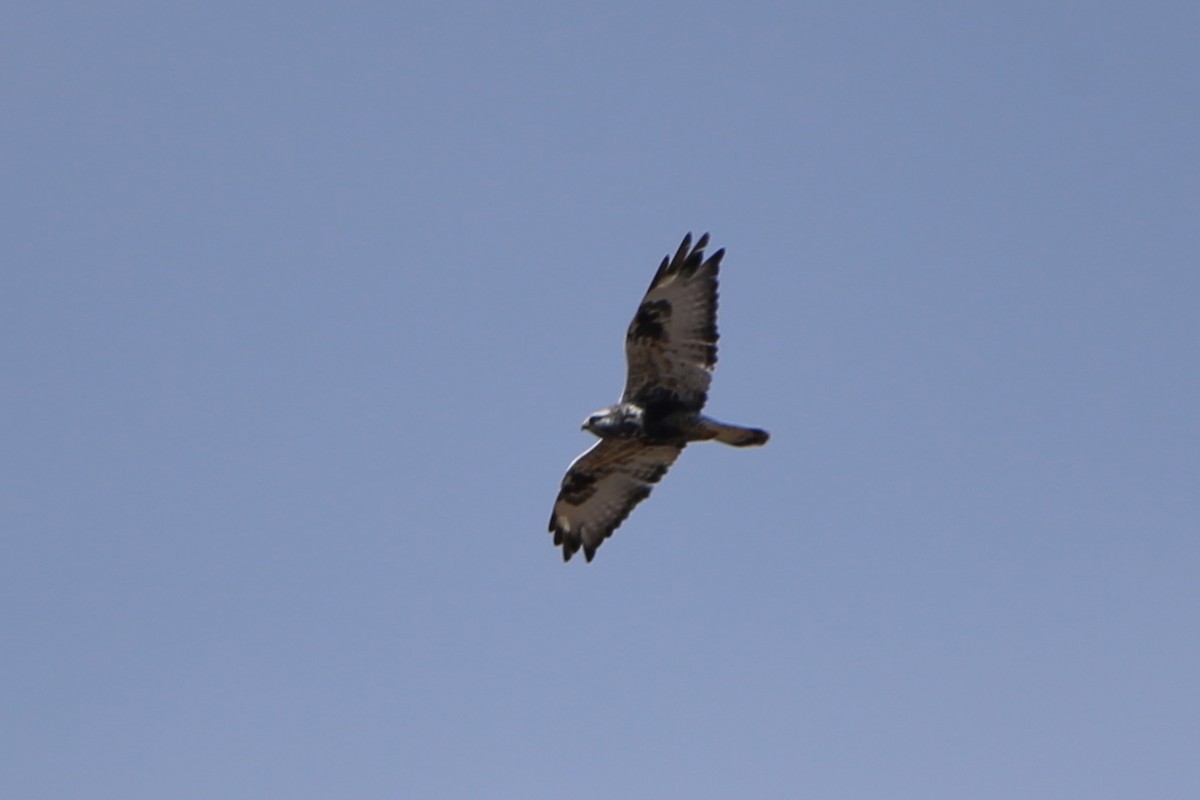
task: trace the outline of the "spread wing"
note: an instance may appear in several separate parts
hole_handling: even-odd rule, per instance
[[[549,529],[554,535],[554,544],[562,546],[564,561],[568,560],[582,547],[587,561],[591,562],[597,548],[628,516],[634,507],[650,494],[652,485],[659,481],[683,449],[683,445],[647,445],[631,439],[604,439],[575,460],[568,468],[550,518]]]
[[[702,235],[693,248],[690,232],[683,240],[674,257],[664,258],[627,332],[626,347],[628,374],[622,402],[633,402],[643,406],[657,404],[679,405],[697,412],[704,405],[717,357],[717,329],[718,273],[724,250],[719,250],[706,260],[703,252],[708,242],[708,234]]]

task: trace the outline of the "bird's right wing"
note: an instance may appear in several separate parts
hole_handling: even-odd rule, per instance
[[[570,465],[564,478],[550,518],[549,529],[554,535],[554,544],[562,546],[564,562],[568,560],[582,547],[586,560],[590,562],[601,543],[625,520],[636,505],[650,495],[652,485],[660,480],[683,449],[683,445],[649,445],[630,439],[604,439],[580,456]]]

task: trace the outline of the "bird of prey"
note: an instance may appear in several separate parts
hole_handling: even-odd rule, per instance
[[[689,442],[713,440],[738,447],[765,445],[770,435],[764,430],[721,423],[701,414],[717,358],[717,277],[724,249],[705,257],[708,235],[701,236],[694,246],[689,232],[673,257],[664,257],[628,329],[625,344],[628,377],[619,403],[591,414],[581,426],[601,440],[570,464],[550,516],[549,529],[567,562],[581,547],[589,563],[599,546],[650,493]]]

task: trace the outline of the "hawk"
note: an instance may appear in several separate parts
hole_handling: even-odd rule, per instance
[[[691,234],[686,235],[674,256],[664,257],[626,333],[627,380],[619,403],[591,414],[581,427],[601,440],[570,464],[550,516],[549,529],[567,562],[581,548],[590,563],[598,547],[650,493],[689,442],[714,440],[737,447],[764,445],[770,436],[765,430],[721,423],[701,414],[717,358],[717,277],[724,249],[705,257],[708,235],[702,235],[693,247]]]

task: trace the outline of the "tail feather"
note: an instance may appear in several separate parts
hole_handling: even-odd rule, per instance
[[[725,444],[737,447],[758,446],[764,445],[769,440],[769,433],[762,429],[739,426],[715,421],[710,421],[712,429],[715,433],[714,439]]]

